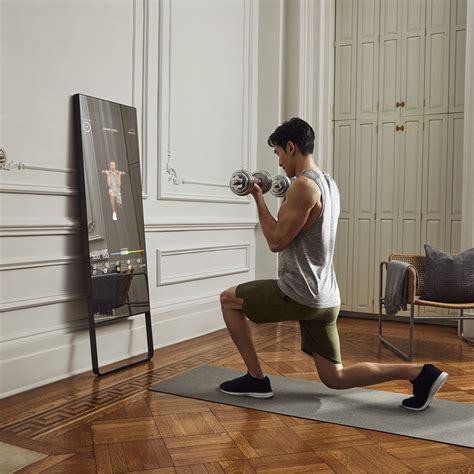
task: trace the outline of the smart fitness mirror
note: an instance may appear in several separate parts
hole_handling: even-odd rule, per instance
[[[74,99],[75,123],[78,155],[84,243],[87,262],[87,277],[89,322],[93,371],[100,376],[149,360],[153,355],[153,348],[145,239],[136,108],[80,94],[75,94]],[[146,358],[104,372],[100,371],[98,361],[96,327],[139,314],[145,315],[148,350]]]

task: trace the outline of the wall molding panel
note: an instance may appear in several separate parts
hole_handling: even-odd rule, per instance
[[[81,255],[70,255],[72,256],[50,257],[46,259],[42,258],[34,259],[27,261],[19,261],[15,259],[5,259],[0,262],[0,271],[19,270],[31,269],[44,267],[68,265],[85,263],[85,258]]]
[[[160,46],[159,79],[159,115],[158,154],[157,199],[161,200],[228,203],[237,204],[250,204],[251,200],[250,195],[244,198],[236,196],[228,192],[222,195],[214,194],[218,187],[206,183],[194,184],[198,181],[186,167],[185,156],[176,156],[173,136],[176,124],[173,120],[175,112],[175,106],[172,102],[173,87],[176,82],[173,78],[175,67],[173,55],[173,41],[180,42],[172,28],[175,5],[169,0],[160,0],[160,35],[159,42]],[[252,169],[255,162],[256,148],[255,138],[257,106],[256,94],[257,84],[257,67],[258,15],[258,4],[251,0],[241,0],[237,3],[243,7],[243,16],[242,20],[243,36],[242,55],[243,85],[240,109],[234,112],[242,114],[241,127],[240,162],[235,165],[234,169]],[[211,190],[212,194],[198,192],[204,188]],[[180,129],[180,134],[186,137],[189,131]],[[170,188],[170,183],[175,186],[176,192]],[[194,181],[193,185],[186,181]]]
[[[79,196],[79,191],[76,187],[56,186],[35,184],[31,184],[6,182],[0,182],[0,193],[27,194],[58,196]]]
[[[253,221],[233,222],[218,221],[216,222],[173,222],[171,221],[159,223],[149,223],[145,225],[145,233],[168,232],[178,232],[201,231],[239,230],[255,230],[259,224],[252,220]]]
[[[250,243],[246,243],[239,245],[227,245],[208,247],[192,247],[176,249],[163,250],[157,249],[157,280],[156,287],[164,286],[173,284],[189,282],[209,278],[215,278],[223,276],[241,273],[246,273],[250,271]],[[190,272],[183,263],[181,272],[174,273],[170,271],[178,266],[180,258],[175,257],[184,257],[187,263],[191,257],[193,259],[192,268],[206,268],[206,271]],[[229,260],[234,259],[233,265],[223,262],[227,253]],[[219,258],[217,262],[213,257],[217,251],[219,254]],[[239,251],[244,251],[243,263],[241,260],[242,256]],[[166,262],[171,260],[170,265]],[[167,272],[172,275],[167,276]]]
[[[76,220],[59,219],[47,221],[48,220],[22,219],[6,219],[2,218],[2,223],[0,226],[0,237],[42,236],[61,235],[78,235],[82,233],[82,227],[80,222]]]
[[[28,298],[17,300],[8,301],[0,303],[0,313],[30,308],[47,305],[62,303],[79,300],[87,298],[87,294],[82,292],[80,293],[75,292],[73,293],[52,294],[43,297],[33,298]]]

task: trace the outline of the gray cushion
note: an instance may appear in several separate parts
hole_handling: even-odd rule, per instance
[[[426,261],[423,299],[449,303],[470,303],[474,302],[474,248],[469,249],[455,256],[425,244]]]

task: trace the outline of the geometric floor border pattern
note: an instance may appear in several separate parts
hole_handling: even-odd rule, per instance
[[[36,440],[46,433],[72,422],[76,419],[91,415],[104,407],[109,407],[128,398],[145,391],[152,385],[156,383],[185,372],[197,367],[225,357],[233,353],[236,349],[229,347],[206,351],[202,354],[194,356],[191,361],[179,361],[115,384],[108,388],[104,388],[97,392],[23,419],[0,426],[0,431]],[[286,336],[293,333],[293,329],[282,327],[279,336]],[[261,334],[262,339],[265,334]]]

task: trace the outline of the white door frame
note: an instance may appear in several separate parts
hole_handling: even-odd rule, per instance
[[[467,5],[467,21],[466,28],[465,93],[464,124],[464,146],[463,169],[462,197],[461,240],[461,248],[462,250],[474,247],[474,132],[474,47],[473,43],[474,39],[474,0],[468,0]],[[464,323],[464,334],[468,337],[474,339],[474,320],[469,320]],[[472,310],[465,313],[474,314]]]

